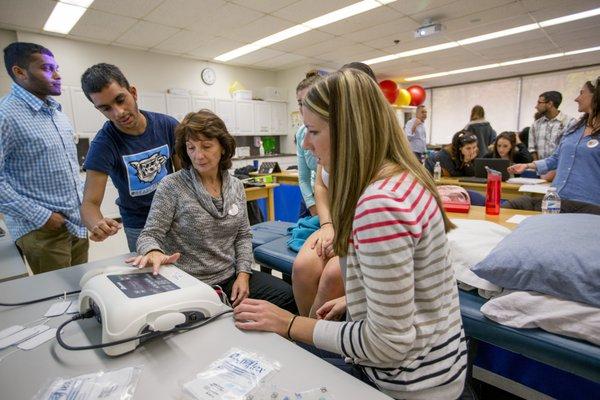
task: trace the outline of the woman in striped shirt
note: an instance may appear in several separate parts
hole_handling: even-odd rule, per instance
[[[247,299],[235,308],[236,325],[241,329],[271,331],[328,352],[321,356],[389,395],[399,399],[454,399],[459,397],[464,386],[467,350],[461,320],[456,283],[449,259],[446,232],[453,227],[444,212],[432,179],[413,154],[392,109],[372,79],[359,71],[345,70],[334,73],[311,88],[305,99],[306,141],[322,166],[331,171],[330,200],[335,231],[334,250],[340,257],[345,279],[346,296],[326,303],[318,312],[319,320],[295,316],[264,301]],[[346,363],[341,363],[331,353],[343,356]],[[346,312],[346,322],[337,321]]]

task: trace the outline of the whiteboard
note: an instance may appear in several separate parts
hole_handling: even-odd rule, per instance
[[[469,121],[471,109],[476,105],[480,105],[485,109],[486,119],[497,133],[508,130],[513,131],[517,129],[518,123],[519,97],[519,78],[508,79],[432,89],[431,101],[433,109],[430,113],[431,119],[431,126],[430,143],[439,144],[450,144],[453,134],[464,128]]]
[[[532,125],[537,100],[540,94],[544,92],[553,90],[561,92],[563,99],[559,109],[563,112],[572,117],[578,118],[580,114],[577,110],[577,105],[574,101],[584,83],[589,80],[593,82],[600,74],[600,67],[592,67],[588,68],[529,76],[522,77],[522,97],[520,109],[519,129]]]
[[[138,104],[139,108],[143,110],[165,114],[167,113],[167,109],[165,95],[166,94],[160,93],[145,92],[147,93],[140,93],[139,98]]]
[[[101,114],[85,96],[81,88],[71,87],[71,93],[72,109],[76,133],[86,136],[93,137],[98,132],[107,119]]]

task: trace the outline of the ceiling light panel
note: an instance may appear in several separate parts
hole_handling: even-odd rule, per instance
[[[46,31],[64,34],[68,34],[85,12],[87,8],[78,5],[74,5],[61,2],[58,2],[50,15],[43,28]]]
[[[296,36],[317,28],[366,12],[397,0],[364,0],[359,2],[323,15],[294,26],[249,44],[220,55],[214,59],[217,61],[226,62],[246,54]]]
[[[403,80],[408,82],[424,80],[433,78],[465,73],[486,69],[496,68],[539,61],[544,60],[585,53],[597,51],[600,51],[600,46],[597,46],[589,48],[581,49],[562,53],[556,53],[532,57],[516,60],[512,60],[504,62],[472,67],[424,75],[408,77]]]
[[[544,27],[556,25],[592,17],[600,14],[600,8],[594,9],[561,17],[548,20],[537,23],[529,24],[486,34],[450,42],[435,46],[431,46],[400,53],[384,56],[363,61],[365,63],[371,65],[396,59],[409,55],[422,54],[443,50],[455,47],[459,45],[467,45],[495,39],[530,31]],[[420,50],[422,52],[414,53],[410,53]]]

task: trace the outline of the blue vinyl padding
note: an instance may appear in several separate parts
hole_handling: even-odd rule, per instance
[[[537,361],[488,343],[477,341],[476,356],[472,364],[523,385],[558,400],[587,400],[593,397],[592,393],[600,393],[600,383],[589,380],[571,373]]]
[[[281,272],[291,276],[293,263],[297,253],[291,250],[287,245],[288,237],[282,237],[280,238],[259,246],[254,249],[254,257],[256,262],[264,266]]]
[[[485,342],[504,349],[584,378],[593,382],[600,382],[600,348],[589,343],[549,333],[540,329],[518,329],[498,324],[488,319],[479,310],[486,300],[476,294],[459,290],[461,312],[466,335],[480,341]],[[254,251],[255,259],[259,264],[281,272],[290,275],[294,260],[297,254],[288,248],[286,235],[257,247]],[[280,232],[283,227],[282,223],[265,222],[260,229],[264,230],[269,229]]]
[[[476,339],[502,348],[574,374],[595,382],[600,382],[600,348],[589,343],[549,333],[540,329],[518,329],[498,324],[488,319],[479,310],[486,300],[475,294],[460,290],[459,293],[461,312],[466,335]]]
[[[294,225],[293,223],[281,221],[268,221],[251,226],[252,236],[252,244],[254,248],[285,236],[287,235],[287,231],[290,226]]]

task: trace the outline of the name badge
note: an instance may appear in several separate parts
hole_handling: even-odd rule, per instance
[[[239,209],[237,205],[235,204],[234,203],[228,211],[228,213],[230,216],[234,216],[238,214],[239,213]]]
[[[598,146],[599,142],[598,140],[594,139],[592,139],[587,143],[587,147],[590,148],[594,148]]]

